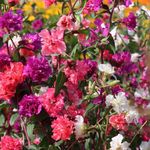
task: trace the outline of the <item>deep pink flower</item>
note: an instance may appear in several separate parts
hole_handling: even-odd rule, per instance
[[[61,54],[66,50],[66,46],[64,41],[63,40],[64,32],[65,31],[59,28],[55,29],[52,29],[50,32],[46,29],[42,30],[39,34],[42,39],[42,54],[46,56],[48,56],[52,54]]]
[[[70,139],[70,136],[73,132],[73,125],[74,125],[73,121],[69,120],[66,116],[61,116],[57,117],[57,119],[53,121],[51,126],[53,129],[52,133],[53,132],[52,138],[57,141],[58,140],[66,140]]]
[[[134,13],[130,12],[129,16],[125,18],[123,18],[122,22],[126,25],[129,30],[134,30],[134,29],[136,26],[136,15],[135,17]]]
[[[125,115],[123,114],[116,114],[118,115],[113,115],[109,118],[109,122],[112,126],[118,130],[122,130],[126,131],[127,129],[127,123],[125,119]]]
[[[21,140],[19,139],[14,138],[6,135],[6,136],[1,137],[0,145],[0,149],[3,150],[22,150],[23,149],[22,146]]]
[[[55,97],[55,88],[49,88],[46,93],[45,93],[38,98],[40,99],[43,106],[49,115],[54,117],[59,115],[61,111],[64,106],[64,96],[61,94],[60,94]]]
[[[88,0],[85,7],[83,11],[83,13],[88,14],[90,14],[92,12],[97,12],[100,8],[102,1],[103,0]]]
[[[44,0],[46,8],[47,7],[48,7],[57,1],[55,0]]]
[[[43,25],[43,24],[42,20],[39,19],[35,20],[32,24],[32,28],[35,30],[39,30]]]
[[[19,0],[8,0],[8,3],[13,6],[19,3]]]

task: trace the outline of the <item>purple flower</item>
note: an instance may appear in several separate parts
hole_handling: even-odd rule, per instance
[[[37,96],[31,95],[25,95],[19,103],[19,114],[23,116],[30,117],[34,115],[38,115],[41,111],[42,107],[42,105]]]
[[[49,64],[48,60],[44,57],[40,57],[40,58],[33,56],[34,57],[29,57],[27,61],[27,64],[24,69],[24,75],[25,75],[32,79],[33,82],[38,82],[47,81],[50,76],[52,73],[52,69]]]
[[[123,18],[122,22],[126,25],[129,30],[134,30],[134,29],[136,26],[136,15],[135,17],[134,13],[130,12],[129,16],[125,18]]]
[[[27,34],[22,37],[22,41],[20,42],[23,46],[24,44],[26,48],[27,47],[33,50],[36,50],[41,49],[41,40],[40,36],[36,33],[29,33]]]
[[[6,29],[10,32],[19,31],[17,30],[22,30],[23,24],[23,19],[22,12],[23,11],[20,10],[16,11],[16,13],[12,12],[14,11],[9,11],[4,14],[5,15],[0,16],[0,28],[2,28],[5,32],[6,30]]]
[[[36,20],[32,23],[32,27],[34,30],[38,30],[43,26],[43,22],[39,19],[37,20]]]
[[[86,58],[85,63],[87,63],[89,67],[88,75],[91,76],[97,69],[97,64],[98,66],[97,62],[89,59],[87,59]]]
[[[85,7],[83,11],[83,13],[88,14],[90,14],[92,12],[97,12],[100,8],[102,1],[103,0],[88,0],[88,2],[87,2]]]
[[[138,72],[138,68],[136,64],[132,62],[131,61],[131,56],[130,52],[126,51],[122,52],[120,52],[113,55],[112,58],[112,62],[115,67],[116,65],[116,73],[119,75],[127,74],[132,73],[136,73]]]

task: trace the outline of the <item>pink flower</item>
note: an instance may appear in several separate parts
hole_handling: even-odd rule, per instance
[[[0,145],[0,149],[3,150],[22,150],[23,149],[22,146],[21,140],[11,137],[6,135],[6,136],[1,137]]]
[[[53,28],[50,32],[46,29],[42,30],[39,34],[42,39],[42,54],[46,56],[48,56],[52,54],[61,54],[66,50],[66,46],[63,40],[64,32],[62,29],[58,28],[54,29]]]
[[[84,80],[85,75],[86,75],[89,70],[90,69],[88,65],[84,60],[82,61],[77,60],[76,65],[74,67],[70,68],[70,66],[65,68],[64,71],[65,75],[68,77],[68,81],[69,81],[73,84],[78,85],[78,81]]]
[[[4,72],[0,72],[0,99],[3,99],[9,101],[15,94],[17,85],[23,82],[24,78],[22,74],[23,72],[23,67],[24,67],[22,63],[20,62],[14,62],[16,63],[11,63],[9,68],[8,66],[7,68]]]
[[[64,96],[61,94],[60,94],[55,97],[55,89],[53,88],[49,88],[46,93],[45,93],[38,98],[41,100],[43,106],[49,115],[54,117],[59,115],[61,111],[64,106]]]
[[[82,97],[82,92],[83,91],[79,90],[78,85],[72,84],[72,83],[68,81],[68,82],[65,83],[66,88],[67,86],[67,91],[69,100],[73,102],[75,104],[79,104]]]
[[[116,114],[118,115],[113,115],[109,118],[109,122],[112,126],[118,130],[122,130],[126,131],[127,129],[127,123],[125,119],[125,115],[123,114]]]
[[[57,1],[55,0],[44,0],[46,8],[47,7],[48,7]]]
[[[73,132],[73,125],[74,125],[73,121],[69,120],[66,116],[61,116],[57,117],[57,119],[53,121],[51,126],[53,129],[52,133],[53,132],[52,138],[57,141],[58,140],[66,140],[70,139],[70,136]]]
[[[33,143],[37,145],[41,144],[39,143],[41,142],[39,137],[38,137],[34,139]]]
[[[63,15],[59,20],[57,24],[57,26],[64,30],[76,30],[78,27],[77,23],[73,21],[73,17],[70,15],[66,16],[68,15]]]

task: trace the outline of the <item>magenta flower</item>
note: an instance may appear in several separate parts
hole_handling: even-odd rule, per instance
[[[23,19],[22,12],[23,11],[20,10],[16,11],[16,13],[12,12],[14,11],[10,11],[6,12],[3,16],[0,16],[0,28],[2,28],[5,32],[6,30],[6,29],[10,32],[12,32],[22,30],[23,24]]]
[[[100,8],[102,1],[103,0],[88,0],[88,2],[87,2],[85,7],[83,11],[83,13],[88,14],[90,14],[92,12],[97,12]]]
[[[30,117],[34,115],[38,115],[41,111],[42,110],[42,106],[38,98],[39,97],[37,97],[33,95],[25,95],[19,103],[19,114],[23,116]]]
[[[130,12],[129,16],[125,18],[123,18],[122,22],[126,25],[129,30],[134,30],[134,29],[136,26],[136,15],[135,17],[134,13]]]
[[[42,20],[38,19],[36,20],[32,23],[32,28],[35,30],[40,30],[38,29],[42,28],[43,24]]]
[[[38,57],[32,56],[34,57],[29,57],[27,61],[27,64],[24,69],[24,75],[27,76],[32,79],[33,82],[38,82],[47,81],[50,76],[52,73],[52,69],[49,64],[48,60],[44,57],[36,58]]]

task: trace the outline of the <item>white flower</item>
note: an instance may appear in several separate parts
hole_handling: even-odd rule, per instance
[[[47,86],[45,87],[41,87],[39,91],[39,93],[35,93],[36,96],[39,96],[46,92],[49,87]]]
[[[115,73],[114,69],[115,68],[110,65],[112,64],[107,63],[109,64],[99,64],[99,66],[98,67],[101,72],[105,72],[107,74],[111,74]]]
[[[120,134],[116,135],[118,136],[113,137],[111,143],[110,141],[110,146],[111,146],[110,150],[130,150],[129,145],[131,145],[127,142],[122,142],[122,141],[124,137]]]
[[[133,53],[132,55],[131,53],[131,61],[133,62],[137,62],[140,56],[141,55],[137,53]]]
[[[125,117],[127,122],[128,123],[132,123],[133,121],[136,125],[138,122],[139,117],[140,119],[140,114],[138,112],[135,107],[131,106],[129,109],[129,110],[126,115]]]
[[[77,121],[74,123],[75,129],[75,133],[76,139],[83,138],[85,136],[84,133],[84,126],[85,126],[83,117],[81,115],[77,115],[75,119]]]
[[[135,97],[138,97],[149,100],[150,98],[150,94],[148,88],[144,89],[145,88],[139,88],[138,90],[137,88],[134,94]]]
[[[124,92],[119,92],[118,95],[115,96],[115,97],[112,95],[107,95],[106,98],[106,106],[111,106],[109,105],[113,106],[113,108],[117,113],[121,113],[126,112],[128,111],[130,106],[129,107],[129,102],[126,97]]]
[[[150,141],[146,142],[144,142],[146,141],[142,142],[140,146],[140,150],[150,150]]]
[[[19,42],[22,40],[21,37],[19,35],[15,36],[12,38],[12,41],[10,40],[8,41],[8,45],[9,47],[14,47],[14,44],[15,44],[16,47],[19,45]],[[12,42],[13,41],[13,43]],[[13,43],[15,43],[13,44]]]

